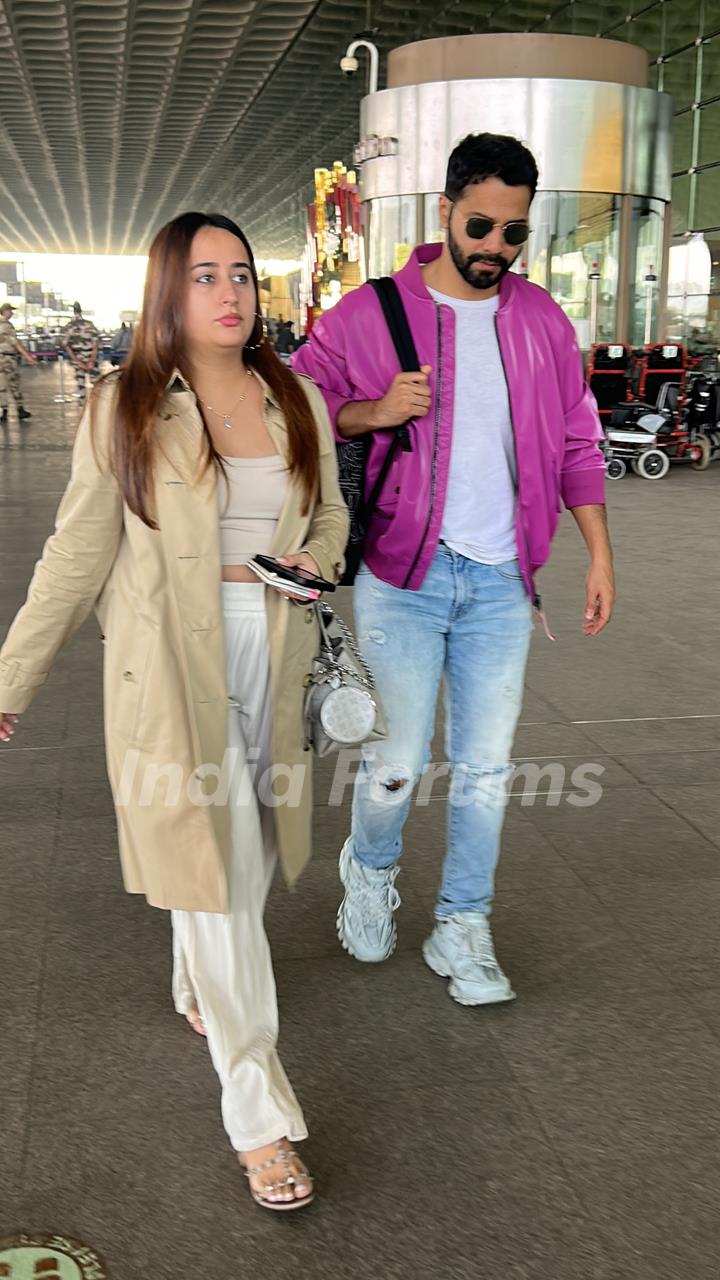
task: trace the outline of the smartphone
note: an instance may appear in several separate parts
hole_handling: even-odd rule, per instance
[[[292,567],[280,564],[275,558],[263,555],[256,555],[248,563],[248,567],[255,570],[262,579],[272,585],[287,584],[288,587],[298,587],[305,591],[334,591],[336,585],[298,566]],[[273,579],[280,580],[276,583]]]

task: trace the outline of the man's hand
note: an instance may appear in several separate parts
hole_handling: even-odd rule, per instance
[[[586,592],[583,631],[586,636],[595,636],[606,627],[611,618],[615,599],[615,582],[612,562],[606,559],[597,562],[593,562],[586,577]]]
[[[590,554],[591,564],[586,579],[585,606],[583,624],[584,635],[595,636],[606,627],[611,617],[615,599],[615,586],[612,551],[608,529],[606,507],[600,504],[589,504],[572,508],[572,513],[581,532]]]
[[[401,373],[395,377],[387,393],[378,400],[348,401],[340,407],[337,417],[337,429],[342,438],[351,439],[378,430],[401,426],[410,419],[425,416],[429,411],[432,397],[428,381],[432,366],[423,365],[418,373]]]
[[[428,381],[432,366],[423,365],[418,373],[401,373],[396,376],[385,396],[374,402],[371,417],[371,428],[378,429],[400,426],[410,419],[424,416],[428,413],[431,403],[431,393]]]

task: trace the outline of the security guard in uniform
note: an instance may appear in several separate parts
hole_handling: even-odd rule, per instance
[[[32,364],[38,363],[34,356],[22,346],[17,337],[16,331],[10,319],[14,309],[8,302],[0,306],[0,422],[6,423],[8,419],[8,391],[12,397],[17,407],[18,416],[20,420],[31,418],[31,414],[24,406],[18,366],[18,355],[23,356]]]
[[[80,404],[84,403],[86,396],[86,377],[89,377],[93,386],[100,376],[98,361],[99,333],[94,324],[83,317],[80,303],[76,302],[73,307],[74,317],[64,328],[62,336],[64,348],[68,353],[75,372],[76,389]]]

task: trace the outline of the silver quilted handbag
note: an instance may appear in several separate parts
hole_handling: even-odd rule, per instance
[[[318,623],[320,642],[312,670],[305,678],[306,692],[304,708],[305,732],[305,749],[312,748],[320,758],[345,747],[357,746],[371,739],[386,738],[387,732],[372,672],[362,656],[350,629],[324,601],[313,605]]]

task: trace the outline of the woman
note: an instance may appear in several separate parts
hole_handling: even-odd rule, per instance
[[[175,1007],[205,1035],[222,1087],[222,1112],[227,1133],[248,1175],[252,1195],[264,1207],[289,1210],[311,1202],[312,1180],[291,1146],[307,1136],[303,1116],[277,1056],[277,1002],[262,914],[277,850],[287,878],[294,881],[309,856],[312,779],[302,739],[303,677],[310,668],[317,641],[312,609],[260,584],[246,562],[263,551],[333,580],[341,574],[348,516],[338,488],[333,438],[320,393],[286,369],[264,341],[253,255],[238,226],[224,217],[188,212],[161,229],[150,250],[143,313],[126,366],[100,383],[78,431],[70,481],[29,591],[0,653],[0,739],[7,742],[62,645],[96,605],[105,643],[104,684],[107,759],[115,801],[125,886],[173,913]]]

